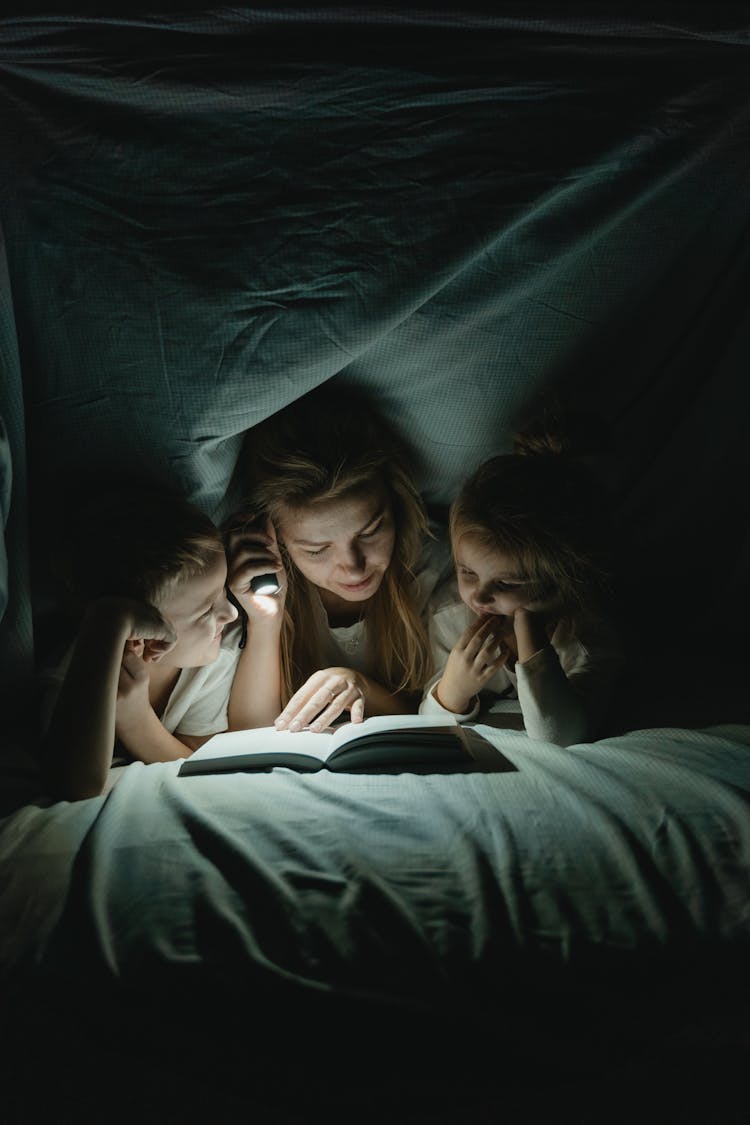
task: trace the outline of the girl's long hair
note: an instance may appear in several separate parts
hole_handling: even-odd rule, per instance
[[[469,533],[490,549],[498,549],[512,558],[527,581],[543,591],[554,591],[561,617],[573,622],[580,616],[603,605],[610,598],[611,528],[608,502],[592,471],[576,453],[574,444],[558,430],[541,425],[517,435],[513,453],[495,456],[481,464],[463,485],[452,504],[449,517],[450,536],[454,552],[459,539]]]
[[[344,499],[381,486],[386,490],[393,509],[395,540],[392,558],[377,592],[364,605],[370,660],[369,673],[392,692],[419,692],[431,673],[432,663],[426,630],[415,602],[414,573],[428,529],[425,507],[412,479],[410,462],[403,444],[368,404],[342,392],[316,391],[305,396],[250,432],[240,465],[247,496],[240,513],[231,520],[232,529],[256,525],[270,518],[276,527],[283,510],[302,508],[315,501]],[[281,634],[282,706],[321,664],[322,645],[312,586],[297,569],[281,541],[279,545],[289,581]]]

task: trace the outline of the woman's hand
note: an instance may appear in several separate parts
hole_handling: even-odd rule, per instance
[[[274,528],[269,519],[264,527],[258,526],[231,532],[228,545],[229,564],[227,586],[251,621],[263,621],[281,616],[284,605],[287,581]],[[275,573],[279,583],[279,591],[273,594],[255,594],[250,587],[252,579],[264,573]]]
[[[457,714],[465,714],[470,711],[473,699],[513,654],[514,646],[502,621],[494,616],[479,618],[465,630],[451,651],[442,676],[435,689],[436,700],[446,709]]]
[[[318,732],[331,724],[345,711],[349,710],[351,722],[358,723],[364,719],[365,695],[362,679],[356,671],[342,667],[332,667],[315,672],[292,697],[287,705],[274,722],[276,729],[297,731],[307,728]]]

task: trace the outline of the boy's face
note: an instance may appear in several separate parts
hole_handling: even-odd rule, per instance
[[[226,625],[237,618],[239,612],[227,599],[225,588],[227,569],[225,557],[217,554],[215,562],[202,573],[178,582],[157,602],[157,608],[172,625],[177,636],[177,643],[160,660],[160,665],[179,668],[204,666],[216,660],[219,655],[222,635]]]
[[[549,598],[541,599],[538,585],[528,581],[520,571],[514,558],[500,550],[486,546],[475,536],[467,534],[459,538],[454,551],[459,593],[462,600],[477,616],[492,615],[512,619],[516,610],[523,607],[533,612],[542,612],[549,608]]]

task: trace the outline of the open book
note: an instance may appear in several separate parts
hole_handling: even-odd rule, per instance
[[[473,729],[464,727],[450,717],[410,715],[374,716],[360,723],[346,722],[331,732],[281,731],[268,727],[216,734],[182,763],[179,776],[213,773],[271,769],[276,766],[311,772],[323,769],[346,772],[496,772],[516,769],[491,743]]]

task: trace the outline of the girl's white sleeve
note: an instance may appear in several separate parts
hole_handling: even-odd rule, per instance
[[[622,671],[624,659],[619,639],[608,623],[600,622],[585,640],[568,640],[553,638],[554,644],[547,645],[526,662],[516,664],[517,690],[526,731],[531,738],[568,746],[593,740],[611,699],[614,683]]]
[[[435,695],[435,689],[441,678],[442,673],[439,673],[430,680],[425,690],[418,710],[419,714],[430,715],[451,715],[459,721],[467,721],[473,719],[478,715],[480,708],[480,701],[476,696],[474,706],[469,712],[462,714],[450,711],[442,705]]]
[[[455,600],[432,613],[429,622],[429,639],[436,672],[425,687],[419,707],[419,714],[435,715],[448,713],[460,721],[470,720],[476,717],[480,709],[479,698],[475,699],[474,706],[469,712],[462,714],[448,711],[435,696],[435,689],[440,680],[451,651],[466,627],[466,609],[460,601]]]
[[[517,691],[525,729],[530,738],[565,746],[587,741],[590,733],[587,712],[583,701],[573,688],[561,666],[557,651],[550,645],[546,645],[524,663],[516,663]]]

